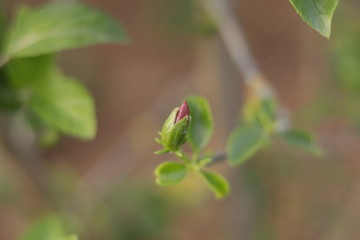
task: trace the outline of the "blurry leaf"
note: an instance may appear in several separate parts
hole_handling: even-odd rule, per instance
[[[168,0],[163,10],[164,14],[162,21],[162,24],[166,24],[167,27],[171,34],[177,37],[182,36],[191,36],[195,35],[204,36],[209,36],[215,34],[217,31],[217,27],[215,22],[198,2],[193,0]]]
[[[267,139],[267,135],[262,129],[251,126],[240,126],[233,131],[230,136],[228,140],[227,146],[227,150],[228,160],[231,165],[235,165],[240,164],[249,159],[253,155],[262,147],[263,147]]]
[[[213,192],[217,198],[221,198],[227,196],[230,191],[230,187],[227,180],[222,176],[218,174],[211,172],[203,170],[201,170],[199,171],[204,180],[207,185]]]
[[[161,164],[156,168],[155,173],[156,177],[156,182],[161,185],[170,185],[179,183],[187,174],[187,170],[185,165],[181,163],[175,162],[166,162]]]
[[[340,0],[290,0],[291,4],[292,4],[296,11],[307,24],[319,32],[323,37],[329,38],[331,30],[331,21],[335,10],[339,1]]]
[[[41,55],[43,56],[18,59],[11,60],[6,66],[5,69],[11,84],[13,88],[19,89],[31,86],[33,87],[39,84],[43,81],[47,81],[47,79],[51,77],[52,72],[54,71],[55,67],[52,55]]]
[[[321,150],[316,144],[314,141],[313,137],[309,133],[292,129],[294,130],[289,130],[280,134],[280,135],[284,141],[296,148],[303,150],[315,155],[319,155],[321,154]]]
[[[88,139],[95,137],[96,131],[96,120],[94,110],[94,104],[91,96],[87,90],[78,82],[70,78],[63,75],[59,72],[53,71],[47,80],[36,86],[32,97],[29,102],[30,109],[48,124],[60,130],[61,132],[81,138]]]
[[[40,219],[32,224],[23,235],[20,239],[23,240],[53,240],[62,239],[61,237],[65,235],[61,219],[55,216],[51,215],[52,216],[47,216]]]
[[[35,116],[36,121],[31,122],[33,126],[41,133],[45,134],[40,144],[50,145],[57,141],[57,129],[64,133],[72,135],[77,137],[89,139],[94,137],[96,132],[96,122],[92,97],[82,85],[74,80],[62,75],[54,63],[52,55],[44,55],[42,56],[11,60],[6,67],[7,75],[12,86],[19,90],[22,101],[26,102]]]
[[[213,157],[211,156],[206,156],[204,157],[203,157],[198,160],[198,164],[197,165],[201,167],[205,166],[209,164],[213,161]]]
[[[358,97],[360,94],[360,61],[360,24],[348,24],[351,23],[360,22],[360,13],[354,9],[344,8],[340,8],[339,15],[339,20],[334,26],[334,30],[336,33],[333,38],[331,47],[332,53],[333,66],[335,70],[335,74],[337,79],[343,88],[349,92],[357,95]]]
[[[46,122],[40,117],[38,115],[31,111],[26,111],[26,119],[27,121],[38,135],[37,142],[38,145],[44,148],[48,148],[53,146],[58,142],[60,135],[58,130],[57,129]]]
[[[53,146],[58,142],[60,135],[59,137],[59,133],[56,129],[49,127],[48,128],[44,128],[40,133],[39,145],[44,148],[48,148]]]
[[[61,219],[55,215],[49,215],[47,216],[42,218],[36,221],[31,225],[30,226],[20,239],[23,240],[78,240],[78,237],[75,235],[71,235],[63,236],[66,235],[64,229],[63,224]]]
[[[10,86],[4,70],[0,68],[0,108],[3,110],[8,111],[12,111],[16,110],[21,106],[21,102],[19,98],[18,93]]]
[[[189,128],[189,141],[191,145],[194,149],[198,151],[205,147],[209,141],[213,132],[213,120],[210,107],[206,99],[202,97],[193,96],[186,98],[186,100],[190,109],[191,120]]]
[[[255,95],[253,96],[249,96],[246,100],[244,107],[243,113],[244,119],[247,125],[257,126],[262,128],[270,133],[273,132],[276,126],[276,122],[277,106],[276,102],[274,98],[268,99],[270,98],[264,99],[260,98]]]
[[[63,2],[50,4],[40,8],[31,10],[25,7],[20,8],[13,24],[7,33],[5,43],[5,51],[7,56],[14,58],[36,56],[55,52],[67,49],[85,46],[100,43],[119,43],[129,41],[123,30],[113,18],[104,13],[79,3],[65,3]]]

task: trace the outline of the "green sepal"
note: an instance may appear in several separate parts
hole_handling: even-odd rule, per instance
[[[177,106],[171,113],[167,120],[166,120],[161,132],[161,140],[159,140],[161,145],[163,145],[164,149],[165,149],[171,152],[175,152],[185,143],[187,136],[188,128],[190,120],[190,116],[186,116],[176,123],[175,122],[176,115],[179,109]]]
[[[165,149],[161,149],[153,153],[156,154],[164,154],[169,152],[169,151]]]
[[[157,138],[155,138],[155,140],[158,144],[162,145],[161,139]]]

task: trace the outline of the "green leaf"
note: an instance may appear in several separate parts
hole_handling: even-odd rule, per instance
[[[217,198],[221,198],[224,197],[229,194],[230,190],[230,187],[227,180],[222,176],[218,174],[209,171],[201,170],[199,171],[202,177],[206,184],[209,188],[214,193]]]
[[[96,122],[94,110],[94,104],[91,96],[85,88],[81,84],[74,80],[63,75],[55,66],[52,55],[44,55],[37,57],[32,57],[12,60],[6,67],[6,72],[11,84],[13,88],[21,90],[20,92],[21,100],[29,106],[32,113],[36,115],[35,118],[42,123],[40,130],[52,129],[51,139],[56,140],[57,130],[70,135],[86,139],[90,139],[94,137],[96,132]]]
[[[329,38],[331,31],[331,21],[335,10],[339,1],[340,0],[290,0],[291,4],[292,4],[296,11],[307,24],[319,32],[323,37]]]
[[[213,120],[210,107],[206,99],[202,97],[194,96],[192,96],[185,99],[189,105],[191,120],[189,128],[189,141],[192,147],[197,151],[199,151],[206,146],[210,139],[213,132]]]
[[[20,239],[23,240],[53,240],[60,239],[63,235],[64,237],[65,233],[63,227],[62,222],[58,217],[51,215],[52,216],[47,216],[38,220],[31,225],[23,235]]]
[[[41,84],[37,85],[29,102],[30,109],[43,120],[50,125],[53,126],[62,132],[79,138],[90,139],[94,138],[96,133],[96,121],[94,109],[94,104],[91,96],[87,90],[78,82],[70,78],[63,75],[59,71],[54,71],[46,81],[42,81]]]
[[[316,144],[311,134],[308,133],[303,131],[297,130],[292,129],[282,133],[280,133],[281,138],[286,142],[294,147],[299,149],[310,153],[316,155],[321,155],[321,150]]]
[[[4,69],[0,69],[0,106],[1,110],[9,111],[9,112],[17,110],[21,106],[21,102],[19,98],[18,92],[11,87],[8,80]]]
[[[360,43],[360,29],[359,24],[348,24],[351,23],[360,22],[360,12],[355,9],[351,9],[351,5],[346,8],[341,8],[339,12],[339,19],[333,27],[337,34],[333,37],[330,45],[332,52],[333,67],[336,79],[341,86],[349,93],[359,96],[360,94]]]
[[[276,117],[277,111],[277,104],[275,98],[268,98],[264,99],[260,98],[256,95],[254,95],[247,98],[243,109],[243,113],[244,119],[247,125],[252,125],[260,127],[266,131],[266,132],[270,133],[274,132],[276,127],[277,115]]]
[[[120,43],[129,41],[124,31],[113,18],[102,12],[79,3],[63,2],[49,4],[40,8],[32,10],[25,7],[20,8],[17,14],[14,22],[6,34],[5,47],[5,55],[11,58],[15,58],[35,56],[51,53],[67,49],[86,46],[101,43]]]
[[[236,165],[244,162],[256,153],[266,143],[267,137],[266,133],[260,128],[252,126],[240,126],[233,131],[230,136],[228,140],[226,152],[227,150],[228,160],[231,165]]]
[[[41,55],[43,56],[17,59],[11,60],[5,67],[7,75],[10,81],[11,86],[15,88],[15,89],[19,89],[29,87],[34,87],[38,85],[43,81],[47,81],[48,78],[51,78],[51,74],[55,69],[55,67],[52,55]]]
[[[161,149],[159,150],[154,152],[154,154],[158,155],[161,154],[169,153],[170,151],[165,149]]]
[[[155,172],[156,178],[156,182],[161,185],[170,185],[179,183],[187,174],[187,169],[185,165],[181,163],[175,162],[166,162],[161,164],[156,168]]]
[[[59,134],[57,130],[53,128],[49,127],[41,130],[40,134],[39,145],[44,148],[49,148],[53,146],[58,142],[59,138]]]

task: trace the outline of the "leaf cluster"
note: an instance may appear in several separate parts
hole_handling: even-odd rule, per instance
[[[124,43],[129,40],[125,32],[115,19],[100,11],[79,3],[59,3],[47,4],[39,8],[33,9],[24,6],[19,8],[13,21],[6,27],[2,27],[1,41],[0,70],[0,108],[7,111],[23,113],[30,124],[40,136],[40,143],[46,147],[56,142],[60,133],[84,139],[93,139],[96,134],[96,118],[93,98],[87,89],[79,82],[73,78],[65,75],[57,65],[55,59],[55,54],[61,51],[102,43]]]
[[[279,138],[290,145],[296,148],[316,155],[320,155],[320,149],[316,144],[311,134],[303,131],[292,129],[282,129],[279,125],[278,107],[276,101],[273,97],[264,99],[254,95],[248,97],[243,109],[243,115],[244,121],[235,128],[231,133],[228,139],[226,149],[226,157],[230,166],[236,166],[242,164],[254,156],[257,152],[265,147],[275,138]],[[204,182],[217,198],[221,198],[230,193],[230,187],[228,181],[220,174],[207,170],[217,156],[208,151],[204,153],[204,149],[210,140],[213,132],[214,124],[209,104],[205,98],[197,96],[192,96],[185,99],[190,108],[191,120],[187,137],[187,141],[191,147],[192,153],[191,158],[180,149],[173,152],[180,160],[180,162],[172,161],[168,161],[161,164],[155,169],[156,182],[161,185],[172,185],[180,183],[190,172],[195,173]],[[168,153],[172,151],[161,151],[156,154]]]

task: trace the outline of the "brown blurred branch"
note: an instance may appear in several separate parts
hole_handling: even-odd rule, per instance
[[[23,181],[23,185],[30,187],[34,192],[37,197],[43,199],[42,204],[46,203],[47,207],[54,207],[54,203],[47,185],[44,173],[43,164],[43,159],[39,149],[36,143],[36,138],[35,134],[26,121],[24,117],[24,112],[20,110],[18,112],[1,119],[1,122],[4,127],[3,138],[3,144],[6,149],[1,150],[8,156],[2,159],[10,171],[16,173],[8,175]]]
[[[257,65],[255,60],[245,39],[242,29],[230,7],[228,0],[201,0],[207,11],[217,24],[219,34],[227,50],[229,55],[237,68],[242,75],[246,84],[254,86],[258,90],[258,94],[263,97],[268,97],[272,95],[273,91],[271,86],[265,79],[262,73]]]
[[[213,18],[217,25],[219,34],[226,48],[228,53],[239,72],[243,77],[245,84],[255,91],[260,98],[271,98],[275,95],[273,88],[257,65],[255,60],[247,43],[241,27],[229,5],[230,5],[229,0],[200,0],[211,17]],[[278,128],[280,131],[289,128],[289,116],[287,111],[283,108],[279,108],[278,117]]]
[[[207,166],[212,166],[212,165],[223,161],[227,159],[227,154],[224,152],[220,152],[222,153],[219,153],[213,156],[210,163],[207,164]]]

